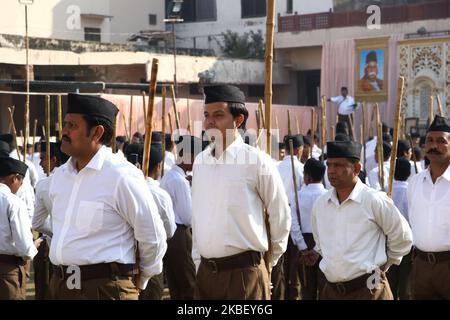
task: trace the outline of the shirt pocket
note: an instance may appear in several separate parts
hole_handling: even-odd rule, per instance
[[[76,227],[80,232],[91,233],[98,231],[102,227],[104,211],[104,204],[100,202],[90,201],[81,201],[79,205],[77,214],[76,219]]]

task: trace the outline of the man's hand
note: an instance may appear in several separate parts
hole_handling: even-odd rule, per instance
[[[40,246],[44,239],[40,237],[41,238],[36,239],[34,242],[34,243],[35,246],[38,250]]]
[[[305,250],[301,252],[302,254],[301,259],[305,264],[307,266],[312,266],[316,263],[320,256],[316,251],[312,250]]]

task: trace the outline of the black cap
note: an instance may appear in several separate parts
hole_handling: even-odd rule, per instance
[[[377,55],[375,51],[371,51],[367,54],[366,59],[366,64],[372,61],[377,62]]]
[[[3,141],[0,141],[0,157],[8,157],[10,153],[10,148],[9,144]]]
[[[304,145],[303,136],[299,134],[295,135],[291,135],[293,136],[287,135],[285,136],[283,140],[286,147],[287,148],[291,147],[290,146],[289,141],[290,140],[292,139],[293,143],[293,147],[294,149]]]
[[[347,134],[339,133],[335,135],[335,141],[351,141],[351,139]]]
[[[21,161],[14,159],[10,157],[1,157],[0,160],[0,177],[9,176],[7,175],[14,174],[19,174],[23,176],[25,176],[28,166]]]
[[[127,156],[131,154],[143,154],[144,145],[142,144],[130,144],[128,145],[127,145],[124,151],[125,156]]]
[[[353,141],[334,141],[332,142],[327,142],[327,158],[349,158],[360,159],[361,152],[362,146],[360,143]]]
[[[238,87],[230,85],[216,85],[204,87],[205,99],[205,104],[213,103],[218,102],[223,102],[240,103],[245,104],[245,95]]]
[[[114,104],[107,100],[97,96],[84,95],[69,93],[68,96],[68,107],[67,114],[74,113],[83,114],[87,115],[101,118],[107,121],[112,125],[119,110]]]
[[[311,141],[309,137],[307,136],[303,136],[303,141],[305,145],[311,146]]]
[[[450,122],[447,118],[436,115],[427,132],[437,131],[450,132]]]
[[[156,131],[152,131],[152,138],[151,140],[152,144],[155,143],[157,143],[161,144],[162,142],[162,132]]]

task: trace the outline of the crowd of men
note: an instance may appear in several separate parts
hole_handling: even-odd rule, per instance
[[[123,137],[114,137],[114,125],[118,110],[114,104],[95,95],[69,94],[61,141],[53,143],[39,142],[38,152],[21,162],[12,134],[0,135],[0,299],[26,299],[26,280],[33,264],[36,299],[161,299],[166,283],[172,299],[304,299],[450,299],[450,120],[437,115],[424,137],[416,136],[398,142],[397,154],[392,156],[392,130],[384,124],[383,145],[383,163],[378,166],[377,137],[370,138],[364,147],[353,139],[346,118],[336,126],[335,140],[327,142],[324,152],[317,147],[318,138],[311,130],[308,135],[292,134],[285,136],[279,147],[279,159],[272,158],[243,137],[249,113],[245,106],[245,95],[236,87],[228,85],[205,86],[204,133],[202,137],[152,132],[150,145],[144,146],[144,135],[137,132],[129,142]],[[387,196],[391,157],[396,157],[392,199]],[[380,183],[380,167],[384,173],[384,183]],[[114,138],[116,142],[115,150],[110,149]]]

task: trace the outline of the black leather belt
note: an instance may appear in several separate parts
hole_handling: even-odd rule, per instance
[[[135,264],[123,264],[112,262],[114,263],[104,263],[78,266],[80,269],[81,280],[83,281],[102,278],[109,278],[114,279],[118,277],[128,277],[133,276],[137,274],[138,270]],[[54,266],[53,267],[54,274],[61,280],[65,280],[74,273],[72,272],[66,273],[69,266],[61,265]]]
[[[363,275],[348,281],[335,283],[329,282],[327,280],[327,285],[331,286],[334,289],[340,294],[344,295],[360,289],[364,287],[367,287],[367,282],[368,278],[373,274],[365,274]],[[383,271],[380,275],[380,276],[383,280],[386,277],[384,272]]]
[[[450,261],[450,251],[436,252],[425,252],[415,248],[414,252],[416,256],[425,261],[429,263],[433,264],[445,261]]]
[[[226,257],[218,258],[207,258],[201,257],[201,263],[209,269],[215,273],[225,270],[229,270],[238,268],[242,268],[252,266],[257,266],[260,264],[262,257],[262,253],[254,251],[247,251],[242,253]]]
[[[26,263],[27,262],[20,257],[12,255],[8,255],[0,254],[0,262],[2,263],[9,264],[17,266],[24,266]]]

